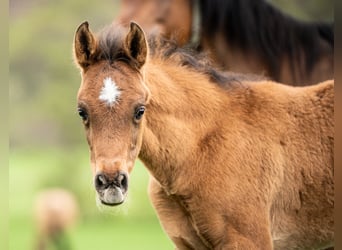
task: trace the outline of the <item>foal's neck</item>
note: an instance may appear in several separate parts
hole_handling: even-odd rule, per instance
[[[219,115],[222,114],[223,102],[228,106],[227,97],[223,90],[214,84],[209,82],[208,77],[199,73],[182,67],[169,65],[160,66],[156,63],[155,65],[151,65],[146,71],[145,80],[147,85],[151,92],[151,99],[146,111],[146,123],[141,151],[139,156],[149,170],[156,179],[171,192],[177,192],[177,190],[173,190],[172,186],[182,186],[175,183],[183,179],[180,176],[186,177],[188,171],[194,172],[191,168],[196,166],[194,162],[198,157],[201,145],[201,141],[205,139],[206,135],[218,127]],[[196,169],[197,174],[200,170]]]

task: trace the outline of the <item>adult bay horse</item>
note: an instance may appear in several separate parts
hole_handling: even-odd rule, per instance
[[[131,23],[129,30],[116,26],[109,26],[97,35],[92,34],[86,21],[76,31],[74,43],[74,58],[81,71],[82,81],[78,94],[78,112],[83,121],[90,150],[94,184],[99,201],[105,205],[114,206],[124,202],[128,191],[129,177],[138,156],[151,174],[149,195],[163,227],[178,249],[320,249],[332,246],[334,239],[333,209],[334,203],[333,168],[334,122],[334,84],[332,80],[308,87],[294,87],[263,80],[248,79],[244,76],[224,74],[210,67],[203,59],[199,59],[166,41],[151,39],[147,42],[143,31],[137,24]]]
[[[295,19],[283,13],[265,0],[142,0],[138,1],[128,0],[122,0],[120,13],[116,21],[128,25],[131,20],[136,21],[148,33],[159,33],[169,38],[173,37],[179,45],[189,44],[199,51],[207,51],[217,65],[227,70],[236,72],[262,74],[276,81],[292,85],[309,85],[333,78],[334,66],[333,60],[334,54],[334,32],[332,24],[303,22]]]

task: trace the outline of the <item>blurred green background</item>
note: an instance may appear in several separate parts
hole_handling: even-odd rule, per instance
[[[74,250],[141,249],[173,249],[172,243],[163,232],[148,199],[147,192],[148,173],[138,161],[131,177],[128,203],[121,207],[115,208],[116,212],[111,214],[99,211],[96,205],[91,173],[88,150],[81,121],[76,111],[76,95],[80,82],[80,74],[73,61],[72,52],[72,43],[75,30],[81,22],[88,20],[92,29],[96,31],[112,21],[118,11],[119,1],[104,0],[100,1],[68,0],[41,0],[29,1],[10,1],[10,170],[10,196],[9,249],[14,250],[32,250],[37,240],[36,226],[33,216],[33,206],[35,197],[40,190],[52,187],[62,187],[74,193],[80,206],[81,217],[78,224],[68,234]]]
[[[33,203],[37,192],[50,187],[62,187],[74,193],[80,206],[81,215],[78,224],[68,233],[74,250],[144,249],[148,250],[173,249],[173,245],[163,232],[147,197],[148,173],[138,161],[131,176],[129,201],[111,214],[100,212],[96,205],[89,162],[88,149],[84,136],[84,131],[76,111],[76,95],[80,81],[80,73],[73,63],[72,52],[72,42],[75,29],[82,21],[89,20],[92,30],[96,31],[113,20],[119,9],[119,1],[111,0],[94,1],[74,0],[11,0],[10,5],[10,114],[10,187],[9,248],[13,250],[33,250],[37,234],[33,214]],[[333,20],[333,0],[304,0],[290,1],[272,0],[272,2],[287,12],[305,20]]]

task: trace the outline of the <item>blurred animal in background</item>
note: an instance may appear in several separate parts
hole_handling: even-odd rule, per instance
[[[90,150],[92,171],[98,199],[105,206],[116,206],[126,201],[129,185],[129,175],[133,169],[136,158],[140,158],[151,174],[149,194],[163,228],[178,249],[237,249],[241,250],[302,249],[323,249],[334,245],[334,188],[333,175],[334,153],[334,81],[330,80],[311,86],[299,88],[234,74],[219,72],[206,63],[205,59],[192,54],[161,38],[146,41],[144,31],[135,23],[131,23],[129,30],[119,26],[109,26],[96,35],[90,31],[88,22],[83,22],[76,31],[74,42],[74,58],[81,71],[81,83],[78,93],[78,112],[84,126]]]
[[[333,24],[299,21],[283,13],[264,0],[130,0],[121,0],[121,11],[115,21],[128,26],[130,21],[135,21],[148,33],[159,34],[173,39],[181,46],[187,45],[199,51],[206,51],[216,64],[224,69],[236,72],[260,74],[264,75],[275,81],[291,85],[309,85],[333,78],[334,34]]]
[[[71,250],[72,248],[68,235],[68,230],[75,225],[79,215],[79,209],[77,201],[73,194],[67,190],[59,188],[55,188],[53,189],[46,189],[37,194],[34,206],[34,218],[37,229],[37,244],[35,248],[37,250],[44,250],[52,248],[58,250]]]

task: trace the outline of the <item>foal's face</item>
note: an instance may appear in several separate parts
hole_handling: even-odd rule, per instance
[[[126,64],[122,62],[117,62],[110,66],[108,62],[103,61],[90,66],[82,75],[82,82],[78,94],[78,112],[82,119],[85,128],[87,140],[90,148],[92,170],[94,178],[94,182],[100,201],[106,205],[114,205],[121,204],[125,199],[128,187],[129,174],[133,167],[141,146],[144,120],[144,114],[148,98],[148,93],[147,89],[143,83],[140,73],[132,69]]]
[[[141,146],[144,121],[144,115],[149,96],[147,87],[143,83],[141,71],[147,57],[147,44],[144,33],[137,24],[131,23],[130,28],[125,37],[114,26],[113,29],[117,34],[108,33],[104,43],[112,42],[108,50],[104,47],[99,46],[98,38],[90,31],[88,23],[84,22],[77,29],[74,42],[74,55],[76,62],[81,69],[82,81],[78,94],[78,112],[82,119],[86,132],[87,140],[90,148],[92,169],[95,187],[100,201],[104,204],[109,205],[121,204],[125,199],[128,188],[128,179]],[[113,49],[119,51],[125,60],[109,60],[107,59],[116,57],[107,53],[114,53]],[[113,35],[122,35],[123,40],[122,44],[112,39]],[[106,51],[105,56],[101,56],[101,51]]]

